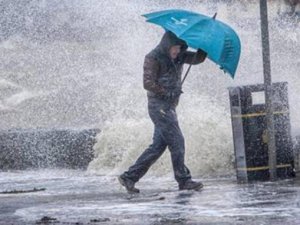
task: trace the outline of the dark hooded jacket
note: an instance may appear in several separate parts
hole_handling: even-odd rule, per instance
[[[148,54],[146,55],[144,63],[144,75],[143,79],[144,83],[144,87],[148,92],[148,97],[152,97],[157,98],[164,99],[165,95],[170,91],[177,89],[181,90],[181,77],[184,63],[196,65],[204,61],[206,57],[206,53],[201,50],[199,50],[195,53],[187,51],[188,47],[184,41],[178,38],[171,32],[167,31],[164,35],[159,45]],[[181,45],[181,51],[177,58],[172,60],[169,54],[169,49],[175,45]],[[178,102],[178,99],[173,100]]]

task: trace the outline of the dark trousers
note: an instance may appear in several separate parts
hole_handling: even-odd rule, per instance
[[[151,166],[163,153],[166,149],[168,147],[170,151],[175,179],[180,184],[184,183],[187,180],[191,179],[190,170],[184,165],[184,157],[185,151],[184,138],[179,126],[175,106],[163,100],[151,97],[148,97],[148,111],[151,119],[154,124],[155,128],[154,127],[153,143],[146,149],[132,166],[122,175],[136,183],[148,170]]]

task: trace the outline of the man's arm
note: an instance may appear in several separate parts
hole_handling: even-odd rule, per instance
[[[159,70],[159,62],[154,59],[146,56],[145,59],[143,68],[144,68],[143,80],[144,88],[147,90],[159,95],[164,95],[166,91],[165,90],[165,89],[158,84],[157,85],[157,81]]]
[[[196,53],[194,52],[186,51],[184,54],[184,63],[195,65],[201,63],[206,59],[207,55],[207,53],[200,49],[198,49]]]

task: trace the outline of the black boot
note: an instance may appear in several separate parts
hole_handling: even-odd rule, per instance
[[[134,184],[136,183],[131,180],[125,177],[123,176],[125,175],[120,175],[118,178],[119,181],[121,185],[125,187],[128,193],[138,193],[141,191],[133,186],[136,185]]]
[[[202,189],[203,188],[203,184],[201,182],[197,182],[192,180],[187,180],[185,183],[181,184],[179,184],[179,190],[194,190],[198,191]]]

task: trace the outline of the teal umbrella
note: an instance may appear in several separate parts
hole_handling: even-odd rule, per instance
[[[174,33],[179,38],[185,41],[189,47],[196,49],[201,49],[208,53],[208,58],[220,66],[221,69],[230,74],[233,79],[239,62],[241,47],[239,37],[233,29],[227,25],[213,18],[190,11],[180,10],[164,10],[143,15],[146,19],[147,22],[153,23],[159,25],[165,29]]]

